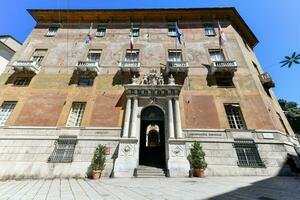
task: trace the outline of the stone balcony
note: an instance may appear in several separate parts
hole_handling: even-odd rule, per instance
[[[12,65],[15,71],[18,72],[34,72],[36,75],[40,70],[40,66],[36,61],[24,60],[25,61],[17,60],[19,61],[15,61]]]
[[[264,87],[268,89],[271,88],[275,87],[275,83],[273,82],[272,78],[269,74],[265,72],[265,73],[260,74],[259,76],[260,80]]]
[[[188,67],[188,62],[184,61],[168,61],[167,64],[167,72],[180,72],[187,73],[189,68]]]
[[[119,66],[121,71],[124,72],[139,72],[140,70],[140,63],[136,61],[122,61],[124,62],[120,62]]]
[[[98,74],[100,73],[100,69],[99,65],[97,61],[78,61],[78,62],[75,69],[79,72],[86,72],[84,73],[89,72]]]
[[[237,65],[236,61],[232,60],[233,61],[213,61],[211,65],[211,69],[210,73],[213,74],[216,72],[227,72],[232,73],[236,71],[237,69]]]

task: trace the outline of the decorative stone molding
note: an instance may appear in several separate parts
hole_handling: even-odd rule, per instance
[[[19,60],[20,61],[15,61],[12,66],[13,66],[14,71],[19,72],[23,71],[24,72],[34,72],[36,75],[40,70],[40,66],[36,61],[24,60],[23,61]]]
[[[211,65],[210,73],[213,74],[216,72],[228,72],[232,73],[236,71],[237,71],[237,65],[236,61],[232,60],[233,61],[213,61]]]
[[[183,145],[172,145],[171,148],[171,157],[184,157],[185,155],[184,151],[185,149]]]
[[[119,63],[119,67],[122,72],[139,72],[140,70],[140,63],[135,61],[123,61]]]
[[[167,64],[167,72],[173,72],[177,73],[178,72],[187,73],[189,68],[188,68],[189,66],[187,61],[168,61]]]
[[[129,156],[133,156],[135,151],[135,144],[122,144],[120,147],[119,156],[123,156],[124,157]]]
[[[98,74],[100,73],[100,69],[99,65],[97,61],[78,61],[77,65],[76,66],[75,70],[79,72],[89,72]]]
[[[132,84],[126,85],[125,86],[126,93],[127,97],[137,96],[142,97],[149,97],[153,96],[158,97],[178,97],[182,86],[180,85],[175,84],[175,80],[173,76],[171,75],[168,79],[168,84],[165,84],[164,78],[162,74],[163,73],[158,73],[154,70],[152,70],[147,74],[143,75],[142,78],[138,78],[134,75],[132,79]]]

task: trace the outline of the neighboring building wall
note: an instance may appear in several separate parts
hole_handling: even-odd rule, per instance
[[[16,51],[18,51],[21,46],[21,44],[17,41],[9,36],[0,36],[0,75],[2,74],[6,67],[6,66],[12,58]]]

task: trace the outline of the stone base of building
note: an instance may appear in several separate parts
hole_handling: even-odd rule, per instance
[[[104,144],[110,149],[107,153],[107,161],[103,176],[126,177],[133,177],[135,169],[138,165],[139,152],[138,139],[123,139],[119,137],[121,129],[84,129],[80,130],[68,129],[48,129],[10,128],[0,130],[0,179],[46,178],[67,177],[89,177],[91,170],[91,163],[94,151],[98,144]],[[167,141],[167,150],[169,154],[166,159],[167,161],[167,168],[171,177],[188,177],[191,167],[186,157],[190,154],[190,149],[194,141],[200,141],[206,154],[205,158],[208,164],[206,171],[206,176],[262,176],[291,175],[290,168],[285,164],[287,152],[296,156],[294,145],[299,143],[294,138],[288,137],[278,132],[254,131],[238,132],[229,130],[223,131],[185,130],[185,139],[177,140],[175,139]],[[257,147],[259,154],[264,166],[258,167],[244,167],[238,166],[238,158],[233,144],[236,138],[253,139]],[[73,162],[69,163],[52,163],[48,162],[49,157],[54,149],[55,143],[59,135],[70,135],[75,133],[77,137],[77,142],[74,153]]]

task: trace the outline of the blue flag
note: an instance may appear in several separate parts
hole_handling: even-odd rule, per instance
[[[176,36],[180,45],[182,44],[182,35],[183,35],[178,26],[176,22],[175,26]]]

